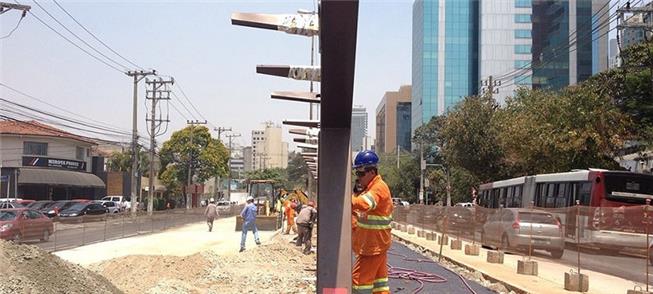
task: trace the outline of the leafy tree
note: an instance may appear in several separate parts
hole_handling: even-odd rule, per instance
[[[289,155],[290,159],[288,163],[287,172],[287,178],[289,186],[284,188],[289,189],[306,189],[307,182],[309,169],[301,155],[294,152]]]
[[[397,168],[396,159],[397,159],[396,154],[380,154],[379,173],[390,188],[392,196],[401,198],[410,202],[417,202],[417,198],[419,186],[420,173],[419,166],[419,158],[417,154],[413,154],[406,152],[402,152],[400,155],[400,161],[399,168]]]
[[[214,176],[223,176],[227,175],[228,166],[228,152],[224,145],[217,139],[211,137],[208,128],[201,126],[193,126],[191,125],[181,130],[174,132],[170,139],[164,143],[159,153],[162,165],[160,173],[160,177],[163,183],[170,189],[178,189],[186,185],[188,174],[188,166],[191,165],[191,176],[196,177],[196,182],[203,182]]]
[[[541,173],[567,171],[576,168],[601,167],[606,168],[618,168],[613,158],[628,136],[629,118],[613,105],[607,96],[602,95],[583,87],[573,86],[558,92],[520,89],[514,98],[508,99],[505,108],[499,116],[502,131],[499,139],[506,153],[506,158],[512,168],[512,176]]]
[[[111,154],[107,160],[107,170],[114,172],[129,172],[131,168],[132,162],[132,154],[131,150],[126,150],[121,152],[116,151]],[[139,170],[142,175],[149,175],[149,155],[146,151],[140,150],[139,153]]]
[[[257,170],[249,171],[245,174],[245,177],[248,182],[254,180],[274,180],[274,185],[273,183],[274,188],[288,188],[289,184],[288,183],[288,175],[286,169],[278,168],[272,168],[268,169],[261,169]]]

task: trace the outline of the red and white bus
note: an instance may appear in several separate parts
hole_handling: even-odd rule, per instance
[[[628,247],[645,247],[643,209],[647,199],[653,199],[653,175],[641,174],[623,171],[615,171],[594,169],[567,172],[526,176],[484,184],[479,187],[478,205],[487,208],[515,207],[528,208],[532,202],[535,208],[548,210],[555,213],[565,228],[565,235],[568,242],[578,242],[615,251]],[[574,209],[577,199],[583,209]],[[580,238],[575,237],[578,231]],[[575,228],[578,221],[579,228]]]

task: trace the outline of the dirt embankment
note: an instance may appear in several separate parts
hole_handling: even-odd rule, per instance
[[[237,254],[219,255],[210,250],[184,257],[168,256],[149,256],[139,255],[119,258],[92,265],[91,268],[105,276],[119,288],[126,293],[178,294],[185,293],[315,293],[315,255],[306,256],[281,238],[276,238],[269,243]]]
[[[0,284],[0,293],[26,293],[35,294],[42,293],[46,294],[55,293],[123,293],[104,277],[94,272],[77,265],[70,263],[35,246],[15,244],[11,242],[0,240],[0,276],[2,280]]]

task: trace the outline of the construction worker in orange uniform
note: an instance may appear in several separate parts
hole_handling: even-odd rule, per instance
[[[286,217],[287,225],[286,229],[284,233],[285,235],[289,234],[291,230],[295,233],[297,233],[297,228],[295,224],[295,212],[296,204],[293,202],[288,202],[287,206],[285,208],[284,212]]]
[[[390,224],[392,220],[393,205],[389,188],[378,173],[377,166],[380,158],[372,151],[366,150],[357,154],[353,166],[357,178],[364,190],[356,197],[352,197],[352,211],[357,212],[357,221],[356,228],[352,233],[352,242],[356,257],[352,273],[352,293],[372,293],[381,294],[390,293],[388,281],[387,252],[390,248],[392,240]]]

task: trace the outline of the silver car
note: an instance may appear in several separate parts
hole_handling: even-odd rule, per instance
[[[562,227],[560,223],[553,214],[545,211],[519,208],[505,208],[497,210],[494,214],[488,216],[487,220],[483,227],[482,236],[482,242],[484,245],[497,246],[503,249],[529,249],[529,241],[534,249],[545,250],[549,252],[553,258],[558,259],[562,257],[564,252],[564,240]]]

